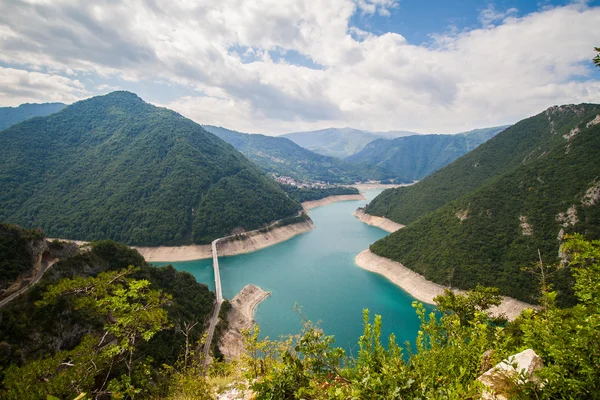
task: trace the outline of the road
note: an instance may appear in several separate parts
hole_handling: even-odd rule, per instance
[[[50,261],[41,260],[42,266],[40,270],[32,280],[25,287],[21,288],[17,291],[6,298],[0,301],[0,308],[4,307],[4,306],[30,289],[33,285],[37,284],[47,270],[54,264],[59,260],[55,259]]]

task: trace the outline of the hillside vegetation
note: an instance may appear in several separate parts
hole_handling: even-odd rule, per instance
[[[367,212],[373,215],[384,216],[398,223],[407,224],[447,203],[464,195],[508,172],[522,165],[532,162],[556,146],[566,144],[563,136],[568,134],[584,118],[590,118],[598,112],[600,106],[591,104],[582,104],[577,106],[553,107],[533,117],[521,121],[455,161],[451,164],[409,187],[401,187],[384,191],[368,205]]]
[[[32,117],[38,117],[50,115],[63,109],[66,105],[62,103],[51,103],[33,104],[28,103],[15,107],[0,107],[0,131]]]
[[[0,132],[0,146],[3,150],[0,166],[0,220],[28,227],[41,226],[50,237],[86,240],[111,239],[135,245],[172,245],[209,242],[214,238],[228,235],[235,228],[256,229],[272,221],[293,215],[302,208],[300,204],[290,199],[277,184],[231,146],[193,122],[172,111],[147,104],[134,94],[126,92],[115,92],[76,103],[55,114],[26,121]]]
[[[168,391],[169,374],[164,365],[181,365],[192,362],[188,354],[193,354],[204,329],[204,322],[213,310],[215,295],[186,272],[179,272],[170,266],[157,268],[147,264],[137,251],[111,241],[93,242],[88,249],[62,259],[49,270],[35,287],[0,310],[0,397],[8,399],[40,399],[49,395],[72,399],[83,392],[88,393],[88,398],[101,398],[110,394],[115,398],[148,397],[151,391],[163,398]],[[0,243],[0,252],[27,252],[31,234],[27,231],[16,232],[21,244]],[[57,251],[57,247],[70,245],[55,242],[50,245]],[[151,376],[155,378],[152,385],[148,384]],[[42,239],[43,233],[36,232]]]
[[[508,127],[507,126],[481,129],[454,135],[416,135],[391,139],[379,139],[367,144],[363,150],[345,159],[351,163],[376,165],[390,171],[411,181],[422,179],[467,153]]]
[[[398,261],[437,283],[463,288],[472,288],[479,284],[498,287],[503,294],[529,302],[535,302],[536,277],[521,269],[539,260],[538,249],[545,264],[553,264],[559,262],[559,247],[564,234],[579,232],[592,239],[600,237],[600,164],[597,159],[600,152],[600,105],[581,105],[556,108],[517,124],[443,170],[403,192],[389,193],[373,202],[367,211],[371,213],[387,200],[388,215],[401,222],[410,221],[407,227],[382,239],[371,246],[373,253]],[[551,275],[551,280],[557,287],[561,304],[570,304],[573,300],[569,270],[562,269]],[[426,213],[442,202],[446,203],[433,212]],[[416,207],[416,199],[423,199],[424,205]],[[425,196],[431,193],[433,199],[425,201]]]
[[[260,167],[263,171],[283,176],[288,176],[300,181],[320,181],[334,183],[354,183],[358,181],[379,180],[398,178],[396,174],[379,167],[371,165],[354,165],[333,157],[321,155],[306,149],[284,137],[276,137],[257,134],[247,134],[229,130],[224,128],[212,126],[204,126],[204,128],[232,145]]]

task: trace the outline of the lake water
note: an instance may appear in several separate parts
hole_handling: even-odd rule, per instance
[[[365,205],[367,201],[345,201],[313,209],[309,213],[317,228],[271,247],[249,254],[220,258],[220,271],[224,298],[231,299],[247,284],[251,283],[273,293],[256,310],[255,318],[261,329],[261,335],[276,338],[283,335],[299,333],[301,328],[300,316],[293,310],[296,303],[307,317],[314,322],[319,321],[326,334],[335,335],[337,345],[343,347],[351,354],[357,354],[357,341],[362,332],[362,310],[368,308],[372,316],[377,313],[383,317],[382,335],[384,344],[392,331],[396,336],[396,341],[402,345],[407,339],[413,343],[418,330],[419,322],[412,305],[413,298],[381,276],[361,269],[354,263],[355,256],[375,241],[385,236],[388,232],[362,223],[352,215],[357,207]],[[212,260],[170,263],[154,263],[160,265],[171,264],[179,270],[187,271],[214,290]],[[373,199],[381,190],[365,192],[366,198]]]

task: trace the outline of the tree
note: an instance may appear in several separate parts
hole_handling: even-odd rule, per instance
[[[568,257],[569,265],[575,279],[574,290],[579,302],[576,306],[564,310],[555,305],[556,292],[548,291],[542,294],[546,297],[547,309],[536,311],[531,310],[524,312],[516,323],[523,344],[521,348],[531,348],[544,360],[544,367],[539,374],[545,383],[541,393],[535,393],[538,398],[596,398],[600,390],[600,343],[598,334],[600,327],[600,240],[586,241],[581,235],[566,235],[561,250]]]
[[[168,327],[168,320],[167,311],[162,307],[171,299],[170,295],[165,294],[158,290],[149,290],[150,282],[146,280],[138,280],[126,278],[137,269],[131,266],[123,270],[100,273],[97,277],[66,279],[49,288],[38,305],[42,306],[54,303],[61,297],[73,297],[74,307],[78,309],[83,309],[92,315],[105,317],[104,334],[98,346],[102,346],[104,352],[112,357],[118,357],[127,354],[125,361],[130,378],[133,371],[133,355],[137,341],[141,340],[148,341],[159,331]]]
[[[600,47],[595,47],[594,51],[598,53],[594,59],[593,60],[596,66],[600,67]]]
[[[47,395],[58,395],[62,397],[72,397],[83,392],[95,391],[97,395],[105,392],[107,383],[113,397],[118,398],[120,393],[115,393],[116,388],[123,394],[131,397],[140,391],[135,385],[141,375],[136,372],[137,365],[143,370],[148,370],[147,365],[143,363],[135,363],[134,354],[139,343],[149,341],[155,334],[169,326],[167,312],[163,307],[170,300],[171,296],[149,288],[150,282],[146,280],[137,280],[127,277],[137,270],[131,266],[126,269],[101,273],[96,277],[77,277],[73,279],[64,279],[49,287],[42,299],[35,304],[39,307],[51,306],[59,302],[67,302],[72,310],[77,310],[88,317],[92,321],[100,321],[103,325],[102,332],[88,334],[76,348],[70,351],[61,351],[51,356],[33,361],[21,367],[12,366],[6,371],[4,385],[10,395],[14,394],[14,398],[39,398]],[[124,364],[128,373],[115,377],[114,371]]]
[[[465,326],[474,319],[477,312],[486,312],[490,307],[500,305],[502,300],[497,288],[485,287],[479,285],[474,289],[468,291],[466,295],[458,295],[446,288],[444,294],[434,298],[439,310],[445,313],[455,313],[459,318],[461,325]]]

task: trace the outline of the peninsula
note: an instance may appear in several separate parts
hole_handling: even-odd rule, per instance
[[[263,290],[259,287],[252,284],[248,284],[230,301],[231,308],[227,314],[228,326],[228,330],[223,334],[219,343],[219,348],[227,360],[235,359],[245,352],[242,330],[251,328],[254,323],[254,312],[256,308],[262,301],[268,297],[271,293]]]
[[[362,222],[369,225],[377,227],[390,233],[392,233],[404,227],[404,225],[395,222],[387,218],[378,216],[371,215],[365,212],[364,208],[358,208],[353,215],[357,218]]]

